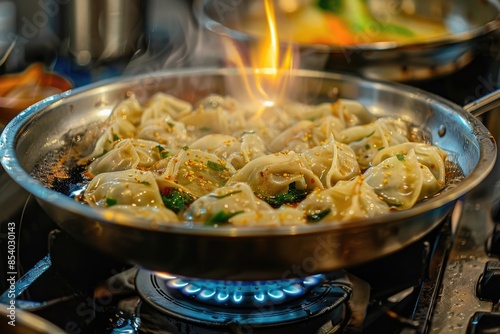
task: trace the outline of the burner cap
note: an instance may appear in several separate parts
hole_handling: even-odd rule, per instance
[[[252,282],[204,280],[158,274],[140,269],[136,278],[136,288],[143,301],[157,311],[161,312],[162,316],[141,315],[141,320],[152,319],[160,328],[177,321],[183,325],[208,327],[223,332],[225,327],[230,332],[234,332],[234,327],[251,328],[253,332],[269,331],[273,333],[298,333],[312,327],[321,328],[326,325],[331,333],[345,325],[348,311],[347,303],[351,294],[351,287],[322,275],[317,275],[306,278],[282,281],[266,281]]]

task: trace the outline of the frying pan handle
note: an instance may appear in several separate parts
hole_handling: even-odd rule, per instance
[[[464,109],[473,115],[477,117],[484,113],[494,109],[495,108],[500,106],[500,89],[497,89],[489,94],[470,103],[464,106],[463,109]]]

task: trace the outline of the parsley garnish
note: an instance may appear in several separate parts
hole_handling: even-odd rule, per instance
[[[287,193],[270,196],[265,195],[261,194],[255,194],[260,198],[265,201],[269,204],[274,208],[278,208],[285,204],[293,204],[298,203],[305,199],[307,195],[307,190],[301,190],[295,189],[295,183],[289,184],[289,189]]]
[[[402,154],[397,154],[396,156],[399,161],[404,161],[405,159],[404,155]]]
[[[182,147],[182,149],[186,151],[189,150],[189,146],[185,145],[187,146]]]
[[[163,202],[166,207],[176,213],[183,211],[186,207],[194,201],[194,199],[191,195],[176,188],[165,188],[161,193],[161,197]]]
[[[116,134],[113,133],[113,141],[119,141],[120,139],[120,137]]]

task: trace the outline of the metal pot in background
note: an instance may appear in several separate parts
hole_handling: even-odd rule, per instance
[[[450,33],[440,37],[406,44],[392,41],[382,42],[371,42],[348,45],[308,44],[298,44],[302,68],[317,70],[342,71],[357,74],[370,79],[410,82],[434,79],[454,73],[471,63],[487,40],[487,36],[500,28],[500,3],[496,0],[406,0],[402,1],[384,0],[366,0],[367,8],[373,13],[385,13],[385,19],[390,20],[391,13],[402,13],[406,16],[440,22],[444,22]],[[256,42],[256,38],[243,30],[242,25],[256,1],[212,0],[196,0],[194,10],[197,18],[202,26],[219,36],[229,37],[230,39],[251,45]]]
[[[141,48],[141,42],[144,31],[144,0],[104,0],[100,1],[72,0],[62,7],[63,13],[62,17],[64,29],[64,38],[67,44],[67,54],[75,60],[78,65],[84,66],[94,62],[100,63],[130,59],[133,54]]]

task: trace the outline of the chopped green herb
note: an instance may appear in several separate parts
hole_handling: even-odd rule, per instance
[[[379,148],[378,147],[378,151],[380,151],[384,149],[386,147],[382,146]]]
[[[212,197],[217,199],[221,199],[231,196],[235,194],[243,192],[241,190],[237,190],[237,191],[228,192],[227,194],[221,195],[216,195],[210,194],[209,197]]]
[[[366,144],[365,147],[366,150],[369,150],[370,149],[370,145],[368,144]]]
[[[375,131],[372,132],[365,137],[366,138],[368,138],[375,134]]]
[[[120,139],[120,138],[117,134],[113,134],[113,141],[119,141]]]
[[[176,125],[175,124],[171,122],[167,122],[167,125],[172,128]]]
[[[305,199],[307,195],[307,190],[301,190],[295,189],[295,183],[289,184],[289,189],[287,193],[270,196],[265,195],[261,194],[255,194],[260,198],[265,201],[269,204],[274,208],[278,208],[285,204],[293,204],[298,203]]]
[[[213,130],[209,127],[201,127],[198,129],[202,132],[209,132]]]
[[[405,159],[404,155],[402,154],[397,154],[396,156],[399,161],[404,161]]]
[[[227,169],[226,167],[221,164],[217,163],[214,162],[209,160],[207,163],[207,166],[212,169],[218,171],[223,171]]]
[[[141,181],[140,183],[144,185],[152,185],[147,181]]]
[[[189,150],[189,146],[185,145],[187,146],[182,147],[182,149],[186,151]]]
[[[108,207],[110,207],[117,204],[117,200],[112,198],[106,198],[105,200],[107,208]]]
[[[223,211],[219,211],[218,213],[211,218],[206,222],[205,221],[205,225],[211,225],[228,223],[229,219],[236,215],[245,212],[243,211],[239,211],[232,213],[227,213]]]
[[[317,222],[319,221],[329,214],[331,210],[329,209],[327,209],[320,212],[314,214],[308,215],[306,215],[306,217],[307,221],[312,222]]]
[[[180,190],[177,188],[173,188],[167,187],[161,191],[161,196],[164,206],[176,213],[183,211],[188,205],[194,201],[194,198],[189,194]]]
[[[403,205],[403,203],[394,197],[388,196],[381,191],[383,190],[375,190],[376,194],[384,201],[389,205],[395,207],[399,207]]]
[[[161,145],[157,145],[156,147],[158,150],[160,154],[162,159],[164,159],[168,157],[169,156],[169,152],[162,146]]]

